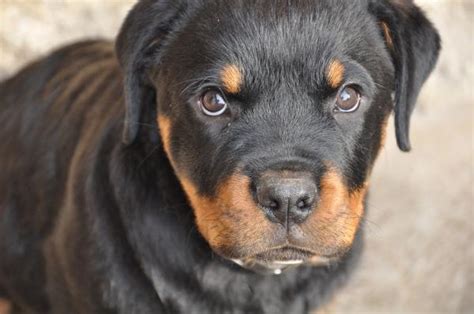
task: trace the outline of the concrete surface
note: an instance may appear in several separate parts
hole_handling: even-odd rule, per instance
[[[397,150],[392,129],[385,149],[380,157],[373,176],[365,255],[351,282],[336,299],[329,312],[338,313],[474,313],[474,273],[473,142],[474,65],[473,61],[474,1],[465,0],[419,0],[442,33],[444,48],[439,65],[420,97],[419,105],[414,115],[412,130],[413,153],[403,154]],[[47,52],[52,48],[78,39],[101,36],[110,37],[115,35],[122,20],[133,0],[79,0],[71,1],[49,0],[0,0],[0,78],[10,74],[28,61]]]

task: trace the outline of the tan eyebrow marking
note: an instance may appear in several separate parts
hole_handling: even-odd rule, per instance
[[[327,69],[326,75],[329,84],[332,88],[336,88],[340,86],[340,85],[343,81],[345,72],[345,68],[341,61],[335,59],[333,60],[332,60]]]
[[[231,65],[227,65],[221,70],[220,74],[220,78],[224,87],[227,92],[232,94],[236,94],[240,92],[242,83],[243,81],[243,77],[242,73],[239,68],[235,65],[229,64]]]

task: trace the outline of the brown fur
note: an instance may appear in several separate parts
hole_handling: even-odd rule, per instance
[[[240,92],[242,83],[243,83],[243,77],[240,69],[235,65],[227,65],[221,70],[220,77],[223,85],[226,91],[231,94],[236,94]]]
[[[11,304],[7,301],[3,299],[0,299],[0,314],[10,314],[11,312]]]
[[[89,46],[85,46],[71,52],[69,58],[74,61],[66,66],[55,74],[46,85],[44,91],[44,95],[50,95],[53,91],[66,82],[70,82],[67,89],[62,93],[67,96],[72,91],[76,90],[80,86],[79,84],[84,82],[83,78],[93,77],[99,69],[111,68],[112,66],[116,66],[116,60],[114,57],[114,53],[113,46],[108,43],[100,42]],[[72,77],[74,81],[70,81]]]
[[[319,202],[314,210],[314,214],[301,226],[301,230],[310,238],[315,239],[316,245],[329,249],[335,247],[344,247],[349,248],[354,240],[364,209],[363,203],[367,190],[366,186],[359,190],[350,193],[344,183],[340,174],[333,169],[329,169],[322,179],[321,185],[320,198]],[[324,252],[330,255],[331,252]]]
[[[387,23],[383,22],[380,23],[380,24],[383,31],[384,35],[387,45],[390,49],[394,49],[394,45],[392,36],[391,31]]]
[[[339,60],[335,59],[329,65],[326,72],[327,80],[329,84],[332,88],[338,88],[343,81],[345,72],[345,68],[343,64]]]
[[[218,251],[225,251],[226,248],[236,246],[253,247],[254,252],[247,252],[252,255],[262,250],[260,247],[264,247],[264,239],[261,235],[271,231],[274,225],[267,220],[262,210],[257,207],[249,191],[250,178],[240,174],[234,174],[219,186],[216,196],[211,198],[200,195],[196,187],[189,180],[185,179],[180,180],[185,191],[194,209],[197,224],[200,231],[210,244]],[[232,254],[230,251],[225,253]]]
[[[172,161],[170,147],[171,126],[171,120],[167,117],[163,115],[158,115],[158,116],[157,120],[163,145],[163,147],[170,161]]]

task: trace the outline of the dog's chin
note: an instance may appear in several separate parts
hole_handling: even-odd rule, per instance
[[[308,250],[287,246],[289,247],[281,247],[272,249],[247,257],[239,259],[233,258],[232,261],[242,267],[260,274],[267,274],[280,275],[283,271],[300,266],[305,266],[320,267],[327,266],[336,261],[339,258],[332,256],[320,256]]]

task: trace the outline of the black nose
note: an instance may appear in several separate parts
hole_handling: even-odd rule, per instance
[[[298,172],[267,172],[261,176],[256,185],[257,201],[271,221],[281,223],[285,225],[302,223],[311,213],[317,198],[317,186],[310,174]]]

